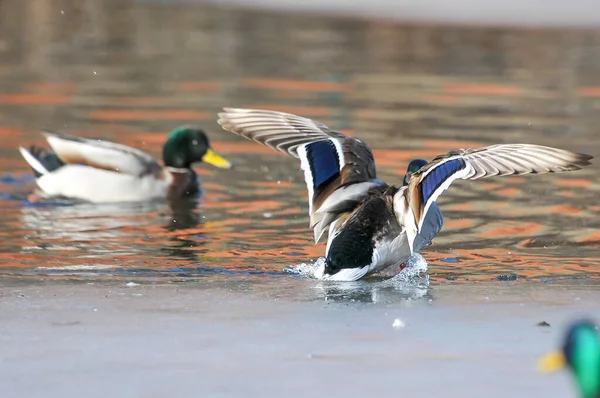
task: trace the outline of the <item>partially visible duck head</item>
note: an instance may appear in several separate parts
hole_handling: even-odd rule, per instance
[[[163,150],[163,160],[166,167],[181,168],[191,168],[192,164],[196,162],[202,162],[207,163],[219,168],[224,168],[228,169],[232,167],[232,163],[214,152],[210,146],[209,140],[206,134],[202,129],[191,126],[182,126],[172,131],[164,145]]]
[[[420,159],[413,159],[409,164],[407,168],[407,172],[406,173],[403,180],[403,184],[404,186],[408,185],[408,182],[413,174],[417,172],[424,166],[428,163],[426,160]]]
[[[597,326],[589,320],[582,320],[572,324],[567,331],[561,350],[546,355],[540,361],[540,367],[543,372],[551,372],[559,369],[565,366],[572,372],[579,389],[581,397],[586,398],[593,398],[600,397],[600,339]]]

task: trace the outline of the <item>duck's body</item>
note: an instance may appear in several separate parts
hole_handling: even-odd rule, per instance
[[[561,350],[546,355],[540,362],[542,370],[546,372],[552,372],[566,365],[573,375],[582,398],[600,398],[600,337],[598,334],[598,329],[594,323],[588,320],[583,320],[574,323],[570,326],[565,336]]]
[[[398,193],[399,188],[382,183],[372,187],[351,212],[343,214],[329,226],[329,236],[326,251],[326,261],[323,267],[316,271],[315,277],[322,278],[329,275],[327,279],[343,281],[359,279],[364,276],[374,273],[392,266],[396,267],[406,263],[412,253],[402,226],[395,216],[393,205],[394,194]],[[428,213],[423,230],[416,237],[414,247],[415,252],[431,242],[443,226],[443,218],[437,204]]]
[[[28,150],[22,147],[18,149],[34,171],[37,184],[45,197],[58,196],[93,202],[119,202],[140,201],[188,195],[197,193],[199,189],[198,178],[192,167],[192,163],[202,161],[210,163],[218,167],[231,168],[230,163],[216,154],[210,149],[207,137],[202,130],[185,127],[172,131],[163,149],[164,167],[148,154],[135,148],[107,141],[81,138],[60,133],[43,132],[53,152],[47,152],[44,148],[32,147]]]
[[[168,170],[162,173],[141,175],[136,175],[101,169],[84,165],[66,165],[56,170],[47,173],[36,179],[36,183],[43,193],[50,197],[59,196],[94,202],[122,202],[158,199],[165,199],[173,189],[172,183],[174,179],[172,172]],[[189,181],[189,188],[185,191],[190,194],[197,192],[198,188],[197,182],[190,173],[184,172],[182,176]]]
[[[316,278],[329,280],[352,281],[394,265],[405,263],[411,255],[433,239],[443,226],[443,218],[435,203],[438,196],[456,179],[476,179],[499,175],[560,172],[580,169],[589,163],[590,156],[542,146],[522,144],[497,145],[471,150],[453,151],[437,157],[428,163],[420,160],[411,162],[402,187],[397,188],[377,179],[374,159],[370,148],[360,140],[346,136],[315,121],[286,113],[258,110],[224,108],[225,112],[219,114],[219,124],[225,129],[300,159],[309,193],[310,226],[314,229],[315,242],[319,242],[324,233],[328,232],[325,264],[314,273]]]

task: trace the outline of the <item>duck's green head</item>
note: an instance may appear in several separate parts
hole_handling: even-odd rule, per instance
[[[413,174],[417,172],[424,166],[428,163],[426,160],[420,159],[413,159],[409,164],[407,168],[407,172],[406,173],[403,180],[403,184],[404,186],[408,185],[408,182]]]
[[[552,372],[566,365],[572,372],[574,376],[582,397],[587,398],[600,397],[600,339],[596,325],[590,321],[584,320],[575,323],[569,328],[561,351],[559,351],[548,354],[540,360],[540,367],[543,372]]]
[[[220,168],[231,168],[232,164],[227,160],[214,152],[210,147],[209,141],[205,132],[201,129],[189,126],[182,126],[171,132],[163,148],[163,160],[166,167],[181,168],[191,168],[191,165],[196,162],[204,162]]]

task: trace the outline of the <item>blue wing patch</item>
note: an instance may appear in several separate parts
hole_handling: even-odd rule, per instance
[[[327,140],[325,141],[318,141],[306,145],[306,154],[313,181],[313,187],[316,190],[338,176],[340,172],[339,159],[339,155],[336,147],[332,141]]]
[[[427,203],[435,191],[451,176],[457,172],[465,168],[465,163],[463,159],[458,158],[447,161],[441,164],[426,175],[420,185],[421,192],[423,200],[423,203]]]

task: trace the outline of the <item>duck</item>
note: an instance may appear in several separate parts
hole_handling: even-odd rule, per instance
[[[358,138],[347,136],[317,121],[288,113],[256,109],[224,108],[218,115],[218,124],[225,130],[299,159],[308,192],[310,226],[313,230],[315,243],[319,243],[327,232],[325,260],[313,273],[315,279],[337,281],[355,281],[393,266],[405,264],[409,257],[429,242],[442,229],[443,217],[434,201],[457,179],[475,180],[495,176],[567,172],[580,169],[590,164],[591,156],[550,147],[530,144],[499,144],[473,149],[454,150],[436,157],[428,162],[418,158],[409,164],[402,186],[389,185],[377,178],[374,156],[369,146]]]
[[[172,198],[179,198],[199,193],[199,178],[191,166],[197,162],[204,162],[219,168],[229,169],[233,164],[212,150],[206,133],[201,129],[194,126],[180,126],[170,133],[163,147],[163,165],[150,155],[138,149],[113,142],[104,140],[83,138],[67,134],[46,130],[42,132],[52,150],[33,145],[28,150],[22,146],[18,149],[25,160],[33,170],[36,183],[43,197],[60,197],[96,203],[132,202]]]
[[[582,398],[600,398],[600,338],[596,324],[592,320],[584,319],[572,323],[567,329],[561,349],[547,354],[539,360],[539,364],[540,370],[546,373],[553,372],[561,368],[566,367],[570,370]]]

